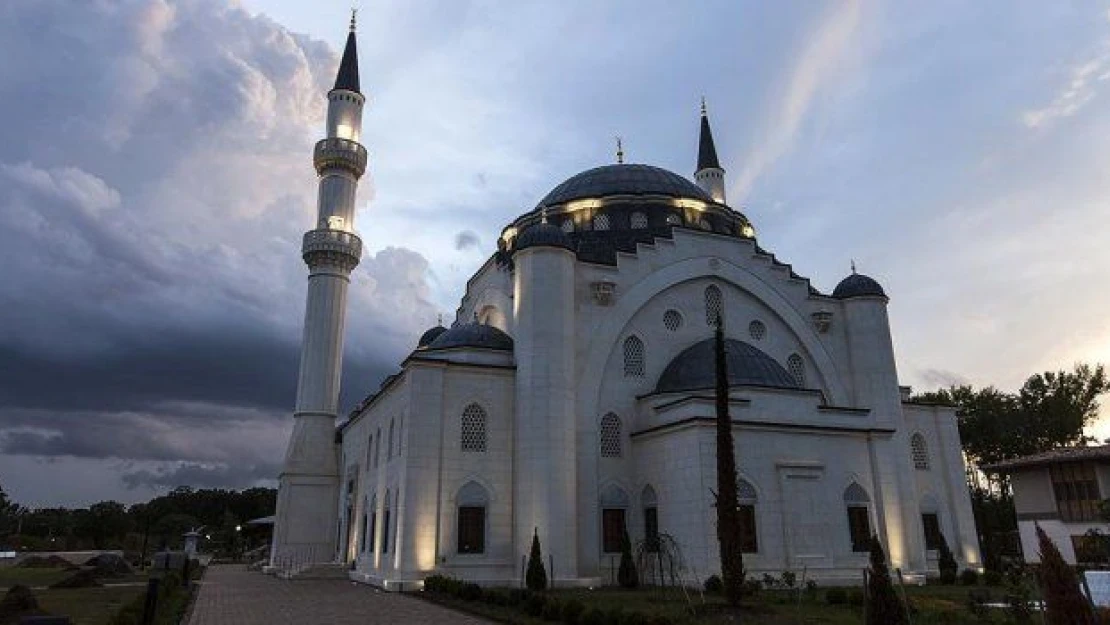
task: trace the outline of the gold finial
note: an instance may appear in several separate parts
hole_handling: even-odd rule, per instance
[[[356,24],[357,8],[352,6],[351,12],[350,27],[350,32],[355,32],[356,28]]]
[[[850,263],[852,275],[857,273],[856,268],[856,263],[854,259],[851,259],[851,265]]]
[[[616,136],[617,150],[616,154],[617,158],[617,164],[623,164],[624,160],[624,153],[622,147],[622,140],[620,136]]]
[[[702,117],[707,116],[707,109],[706,100],[704,96],[702,96],[701,99],[701,113]]]

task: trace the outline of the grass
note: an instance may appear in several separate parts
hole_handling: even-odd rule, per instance
[[[135,586],[111,587],[101,587],[78,589],[54,589],[34,591],[41,608],[51,614],[68,616],[75,625],[104,625],[124,605],[145,591],[145,586]]]
[[[22,584],[31,587],[48,586],[69,576],[73,572],[52,568],[37,568],[3,567],[0,571],[0,589]]]

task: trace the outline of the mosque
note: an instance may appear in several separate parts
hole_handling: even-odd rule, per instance
[[[347,289],[362,248],[354,229],[355,189],[368,164],[360,138],[365,97],[360,88],[353,20],[334,87],[328,94],[327,136],[315,146],[314,164],[319,176],[318,222],[304,237],[302,254],[310,273],[293,433],[281,477],[270,569],[291,573],[327,563],[354,579],[390,590],[414,588],[436,572],[489,585],[517,585],[534,533],[540,540],[549,575],[557,585],[596,585],[613,579],[623,532],[649,551],[664,535],[680,554],[682,576],[694,584],[719,571],[714,502],[716,479],[713,335],[719,319],[724,326],[746,569],[756,575],[789,570],[822,583],[858,582],[872,533],[885,544],[892,564],[911,578],[935,571],[939,541],[945,540],[963,567],[981,567],[954,409],[911,402],[898,381],[884,287],[854,270],[827,294],[758,244],[754,223],[726,203],[726,178],[703,106],[693,179],[651,165],[617,162],[572,175],[506,225],[488,259],[468,281],[453,323],[428,329],[393,374],[336,426]]]

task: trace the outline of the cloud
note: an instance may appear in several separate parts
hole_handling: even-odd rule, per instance
[[[480,246],[480,240],[477,234],[469,229],[455,234],[455,250],[464,250],[474,248]]]
[[[756,144],[742,161],[743,168],[730,184],[732,197],[740,199],[746,197],[761,174],[791,149],[799,129],[811,111],[815,100],[821,90],[836,82],[842,75],[847,52],[859,43],[857,38],[861,17],[863,0],[849,0],[836,4],[830,15],[824,18],[786,72],[787,77],[782,93],[771,101]]]
[[[1110,77],[1110,40],[1103,45],[1103,52],[1071,69],[1067,84],[1048,105],[1042,108],[1025,111],[1022,115],[1022,121],[1027,127],[1035,129],[1044,127],[1059,119],[1069,117],[1075,114],[1094,99],[1102,83]]]

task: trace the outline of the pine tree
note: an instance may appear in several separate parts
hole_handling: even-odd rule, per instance
[[[716,409],[717,493],[717,527],[722,575],[726,599],[732,605],[738,605],[743,595],[745,574],[743,566],[740,517],[738,511],[737,477],[731,418],[729,412],[729,389],[722,317],[718,314],[715,333]]]
[[[886,556],[882,546],[877,536],[873,535],[870,542],[870,564],[868,572],[867,603],[867,625],[908,625],[907,616],[893,586],[886,560]]]
[[[938,566],[940,579],[940,583],[950,585],[956,583],[957,575],[959,566],[942,533],[940,540],[938,559]]]
[[[1048,625],[1094,625],[1096,622],[1090,606],[1079,587],[1079,583],[1074,571],[1064,560],[1056,546],[1038,524],[1035,530],[1038,538],[1041,563],[1038,572],[1038,576],[1045,605],[1045,620]]]
[[[633,558],[631,550],[631,542],[626,528],[622,530],[621,553],[621,558],[618,573],[618,581],[621,587],[630,589],[638,587],[639,583],[638,574]]]
[[[544,565],[538,535],[538,530],[534,530],[534,535],[527,565],[526,578],[526,585],[529,590],[536,591],[544,591],[547,587],[547,576],[546,569]]]

